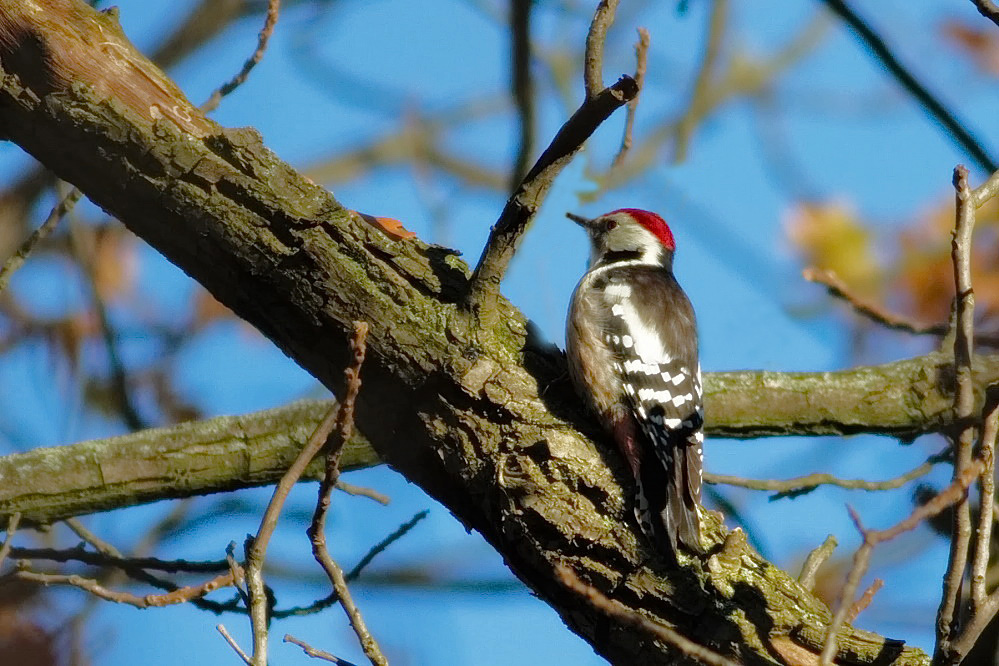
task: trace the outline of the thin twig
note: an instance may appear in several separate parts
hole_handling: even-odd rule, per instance
[[[845,301],[859,314],[887,328],[919,335],[945,335],[948,329],[947,325],[942,323],[930,324],[914,321],[896,313],[891,313],[882,307],[865,300],[854,292],[834,271],[810,267],[803,270],[802,276],[807,281],[824,285],[830,295]]]
[[[4,579],[22,580],[47,585],[63,585],[75,587],[86,591],[95,596],[112,602],[125,604],[140,608],[160,607],[185,603],[202,597],[222,587],[233,585],[234,579],[232,574],[225,573],[198,585],[181,587],[166,594],[153,594],[141,596],[126,592],[109,589],[96,580],[90,579],[77,575],[49,574],[25,570],[18,570],[4,577]]]
[[[28,257],[38,243],[48,237],[68,211],[75,205],[82,195],[81,190],[74,188],[65,195],[52,209],[44,222],[31,234],[11,257],[0,268],[0,292],[4,291],[8,284],[11,277],[26,261]]]
[[[822,485],[830,485],[848,489],[854,489],[872,491],[882,491],[900,488],[906,484],[929,473],[935,464],[943,461],[943,456],[937,454],[915,468],[897,477],[882,481],[870,481],[858,479],[842,479],[827,473],[814,473],[786,480],[766,479],[749,479],[737,476],[708,473],[704,473],[704,482],[712,484],[723,484],[743,487],[755,490],[776,491],[771,500],[798,496],[811,491]]]
[[[335,656],[330,653],[313,647],[307,643],[286,633],[283,640],[296,645],[303,649],[306,655],[342,666],[354,666],[353,663]]]
[[[600,69],[603,57],[603,47],[607,26],[612,22],[617,0],[603,0],[596,11],[587,39],[585,78],[587,95],[580,107],[565,123],[508,200],[490,234],[469,284],[466,305],[481,305],[485,297],[496,297],[501,280],[524,234],[544,200],[555,179],[594,131],[617,109],[631,101],[639,92],[634,79],[623,75],[613,86],[602,88]],[[480,313],[492,313],[488,306],[480,309]]]
[[[233,650],[234,650],[247,666],[253,666],[253,663],[250,657],[244,652],[222,624],[218,624],[216,628]]]
[[[0,546],[0,568],[3,564],[11,550],[13,538],[16,532],[21,519],[21,512],[15,512],[10,517],[6,529],[6,538],[2,546]]]
[[[511,175],[509,191],[513,192],[526,174],[536,141],[535,132],[535,99],[531,71],[532,52],[530,31],[532,0],[511,0],[510,11],[512,62],[511,82],[512,94],[517,108],[519,125],[519,145]]]
[[[336,482],[336,489],[351,495],[366,497],[386,506],[392,502],[390,497],[371,488],[348,483],[341,479]]]
[[[340,406],[326,457],[326,471],[320,485],[316,507],[307,533],[311,541],[314,558],[322,566],[334,589],[366,656],[375,666],[387,666],[388,662],[368,628],[349,590],[343,571],[330,554],[326,543],[325,528],[326,520],[331,503],[332,491],[339,476],[339,459],[344,443],[350,436],[354,426],[353,417],[355,403],[361,386],[360,371],[366,352],[365,340],[368,328],[364,322],[355,322],[355,330],[351,345],[354,356],[351,366],[346,370],[346,394]]]
[[[852,606],[860,581],[868,569],[872,549],[879,544],[892,539],[905,532],[914,529],[924,521],[937,515],[959,501],[966,495],[968,487],[975,481],[984,468],[982,461],[974,461],[970,467],[966,469],[946,488],[926,503],[915,508],[909,516],[893,526],[882,531],[870,531],[865,529],[853,509],[848,507],[851,517],[863,537],[863,542],[854,555],[853,564],[840,595],[836,612],[827,630],[823,650],[820,656],[820,665],[828,666],[832,663],[837,651],[837,636]]]
[[[647,69],[648,52],[650,45],[650,32],[645,28],[640,26],[637,30],[640,39],[635,43],[636,67],[634,79],[639,91],[636,95],[627,105],[625,127],[620,148],[612,163],[615,167],[623,161],[633,142],[633,129],[637,108]]]
[[[881,590],[884,585],[884,579],[876,578],[868,587],[861,596],[861,597],[854,602],[846,615],[845,620],[848,623],[853,623],[861,612],[867,608],[870,604],[877,592]]]
[[[267,507],[262,517],[256,536],[247,539],[245,571],[254,644],[253,653],[255,666],[262,666],[266,665],[267,639],[267,599],[262,576],[262,569],[268,543],[275,529],[283,506],[291,489],[297,482],[312,459],[325,444],[337,420],[338,408],[334,405],[328,411],[288,470],[277,484]]]
[[[259,33],[257,46],[250,58],[245,61],[239,73],[212,93],[209,98],[199,109],[204,113],[209,113],[217,107],[223,97],[229,94],[246,81],[250,72],[261,60],[274,30],[280,12],[280,0],[269,0],[264,25]]]
[[[945,658],[940,660],[941,664],[957,664],[967,655],[977,642],[982,633],[989,625],[999,611],[999,589],[995,589],[987,598],[978,610],[972,614],[959,636],[950,642],[949,654],[944,656]]]
[[[122,559],[126,559],[124,555],[115,547],[102,539],[85,527],[79,519],[75,518],[68,518],[64,522],[70,529],[82,539],[93,546],[98,552],[111,558]]]
[[[65,549],[13,547],[11,554],[18,559],[43,560],[58,562],[77,561],[91,566],[114,567],[125,570],[132,569],[151,569],[169,573],[216,573],[225,571],[228,567],[225,560],[200,561],[176,560],[164,560],[149,557],[135,558],[101,552],[97,554],[80,546]]]
[[[603,64],[603,52],[607,31],[613,23],[619,0],[601,0],[596,10],[587,35],[584,59],[584,84],[587,101],[596,99],[604,89],[602,74]]]
[[[168,573],[216,573],[230,571],[237,582],[234,586],[239,593],[233,602],[220,603],[205,599],[191,599],[192,603],[199,608],[218,614],[229,612],[246,614],[248,606],[246,594],[238,584],[243,578],[242,569],[230,553],[227,559],[210,561],[168,560],[146,557],[122,557],[115,548],[88,532],[90,541],[104,544],[103,552],[93,552],[81,546],[65,549],[11,547],[8,555],[17,559],[34,560],[46,560],[56,562],[78,562],[95,567],[113,567],[121,570],[131,578],[171,592],[181,587],[171,581],[157,577],[145,570],[151,569]],[[393,543],[399,540],[429,514],[423,509],[371,548],[345,576],[348,582],[358,579],[367,566]],[[333,593],[306,606],[298,606],[285,609],[276,609],[270,614],[273,619],[313,614],[331,606],[338,601],[337,593]],[[237,605],[243,596],[244,607]]]
[[[145,421],[139,414],[132,400],[128,384],[128,373],[121,356],[117,334],[112,324],[106,303],[97,282],[97,267],[93,257],[89,251],[92,248],[84,243],[84,228],[71,218],[69,228],[70,249],[81,269],[86,283],[93,308],[98,320],[108,360],[112,388],[119,412],[126,425],[133,431],[145,430],[148,426]],[[94,238],[91,231],[90,239]]]
[[[826,537],[822,544],[810,552],[802,566],[798,579],[799,584],[805,589],[810,591],[814,589],[815,581],[817,573],[822,564],[831,556],[838,544],[836,538],[831,534]]]
[[[975,300],[971,279],[971,236],[975,222],[975,211],[968,183],[968,171],[962,164],[954,169],[954,181],[956,204],[956,221],[952,236],[952,259],[955,288],[955,333],[953,346],[955,379],[954,412],[961,429],[952,440],[955,451],[954,460],[954,479],[958,478],[971,464],[976,427],[970,422],[974,409],[974,380],[971,366],[973,353]],[[968,553],[971,536],[970,503],[965,495],[955,506],[948,564],[943,583],[943,592],[936,620],[936,656],[950,653],[949,644],[962,620],[959,608],[961,588],[968,565]]]
[[[982,611],[987,597],[986,580],[991,549],[991,535],[995,509],[995,462],[994,458],[997,436],[999,432],[999,387],[991,386],[987,388],[984,413],[986,414],[980,439],[979,454],[986,468],[979,478],[979,506],[978,525],[975,535],[975,549],[971,567],[971,605],[972,614],[976,615]]]
[[[617,620],[638,627],[657,639],[672,646],[688,657],[711,666],[735,666],[735,662],[707,648],[692,641],[671,628],[651,620],[633,611],[617,601],[610,599],[595,588],[581,581],[575,573],[561,564],[556,570],[556,574],[563,585],[582,596],[595,608]]]
[[[907,91],[916,99],[926,112],[940,124],[945,131],[978,166],[989,173],[996,171],[997,167],[995,162],[987,153],[980,143],[949,109],[921,83],[915,77],[909,70],[902,65],[888,47],[883,39],[847,5],[845,0],[823,0],[827,6],[847,24],[873,55],[902,86]]]
[[[685,160],[691,138],[697,125],[704,116],[704,108],[710,103],[708,98],[714,72],[724,44],[728,12],[728,0],[715,0],[709,17],[704,52],[697,74],[687,109],[677,123],[675,133],[675,149],[674,162],[679,163]]]
[[[991,199],[999,194],[999,171],[995,171],[988,179],[985,183],[975,189],[971,194],[971,198],[976,209],[980,208]]]
[[[374,545],[346,575],[346,580],[350,582],[357,579],[370,562],[393,543],[399,540],[428,515],[430,511],[424,510],[417,513],[409,520],[403,524],[384,539]],[[334,590],[331,594],[306,606],[273,611],[272,617],[276,619],[285,617],[311,614],[329,607],[338,601],[338,593]]]
[[[971,0],[982,16],[988,19],[998,26],[999,26],[999,7],[991,0]]]

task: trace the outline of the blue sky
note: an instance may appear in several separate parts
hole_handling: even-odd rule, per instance
[[[665,150],[647,174],[586,204],[586,165],[607,165],[619,143],[623,114],[607,123],[558,181],[509,272],[503,292],[560,345],[566,305],[588,256],[584,236],[563,218],[566,210],[592,215],[623,206],[656,209],[671,223],[679,245],[675,269],[699,313],[703,369],[831,370],[851,365],[851,341],[841,307],[828,308],[819,288],[805,284],[784,227],[798,196],[770,165],[760,112],[752,102],[730,102],[698,127],[686,162],[674,164]],[[255,126],[276,153],[301,168],[395,130],[408,118],[456,108],[470,100],[503,100],[507,85],[506,30],[493,16],[504,4],[458,0],[423,3],[354,0],[285,9],[264,60],[213,116],[225,126]],[[423,567],[442,580],[507,583],[484,590],[355,585],[359,605],[394,664],[604,663],[585,643],[568,632],[552,610],[516,584],[496,553],[417,488],[386,468],[351,473],[347,480],[376,488],[394,498],[389,508],[338,494],[329,531],[334,554],[349,567],[375,542],[419,510],[430,508],[429,518],[377,560],[371,571]],[[816,199],[845,201],[884,235],[950,193],[950,170],[964,158],[919,109],[892,86],[844,27],[831,20],[820,43],[768,90],[783,144],[780,153]],[[181,349],[174,380],[188,398],[211,414],[242,413],[322,393],[316,382],[265,341],[235,323],[213,326]],[[423,239],[452,245],[474,262],[504,200],[502,193],[464,186],[453,177],[396,165],[328,186],[346,207],[400,219]],[[885,437],[708,441],[705,457],[709,471],[779,479],[818,470],[879,480],[918,465],[941,442],[929,437],[905,447]],[[935,28],[942,16],[978,21],[970,2],[926,3],[885,0],[863,9],[908,64],[969,122],[987,146],[999,151],[994,119],[997,90],[943,45]],[[872,527],[886,526],[909,512],[909,488],[879,495],[824,489],[793,501],[768,502],[765,494],[726,489],[768,557],[789,569],[830,532],[838,536],[844,556],[859,543],[843,505],[849,501]],[[696,1],[680,16],[672,3],[624,3],[607,48],[605,79],[632,70],[634,27],[644,24],[653,34],[648,83],[639,108],[637,138],[685,106],[702,46],[707,2]],[[37,344],[0,356],[0,414],[9,448],[57,444],[119,432],[121,426],[82,410],[68,370]],[[88,630],[88,646],[97,664],[237,663],[214,629],[218,619],[186,607],[144,611],[104,603],[98,607]],[[945,544],[921,529],[877,550],[872,571],[888,583],[857,624],[929,647],[946,552]],[[820,3],[750,0],[733,4],[725,51],[750,62],[773,53],[812,21]],[[255,44],[259,15],[239,22],[171,73],[196,104],[237,70]],[[507,169],[516,148],[513,116],[502,110],[446,135],[447,148],[488,168]],[[66,264],[38,257],[17,275],[12,287],[39,312],[62,313],[86,301]],[[135,291],[157,317],[167,321],[187,318],[191,282],[148,247],[143,249]],[[257,527],[254,514],[217,515],[165,547],[164,557],[213,558]],[[542,2],[536,7],[535,40],[544,53],[582,44],[591,4]],[[193,3],[125,0],[118,3],[125,32],[147,52]],[[275,626],[358,664],[364,660],[338,608],[319,615]],[[306,567],[310,557],[300,514],[314,502],[314,486],[302,486],[291,499],[298,516],[285,519],[270,554],[274,561]],[[125,547],[170,506],[161,504],[92,517],[88,523],[106,538]],[[546,144],[571,109],[549,94],[540,105],[539,141]],[[886,361],[918,353],[921,344],[894,338],[867,354],[866,361]],[[140,334],[122,339],[127,363],[139,368],[159,352]],[[317,586],[278,579],[280,600],[295,604],[315,597]],[[0,148],[0,170],[10,181],[27,161],[15,146]],[[273,663],[306,663],[296,648],[274,643]],[[231,616],[223,622],[244,646],[249,646],[248,622]],[[240,492],[241,499],[262,509],[268,490]],[[366,89],[327,74],[330,66],[365,81]],[[67,607],[80,607],[82,595],[66,590],[56,596]],[[117,324],[135,324],[136,316],[123,307],[112,310]],[[536,62],[538,84],[550,91],[548,68]],[[103,362],[96,344],[84,364],[98,370]],[[195,511],[212,509],[212,498],[202,498]],[[929,479],[941,484],[948,472],[940,468]],[[574,105],[582,90],[573,79]]]

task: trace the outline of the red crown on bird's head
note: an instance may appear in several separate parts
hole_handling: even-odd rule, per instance
[[[675,240],[671,230],[663,218],[657,214],[646,210],[631,208],[622,208],[607,213],[604,217],[621,213],[627,214],[637,222],[658,238],[665,248],[671,251],[675,251]]]

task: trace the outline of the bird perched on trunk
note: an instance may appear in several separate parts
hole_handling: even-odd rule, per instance
[[[567,353],[571,377],[576,389],[614,439],[636,480],[635,514],[643,531],[659,549],[674,556],[679,546],[702,553],[698,507],[701,498],[703,425],[702,390],[695,316],[690,301],[672,274],[675,243],[671,230],[661,216],[640,209],[620,209],[592,219],[566,214],[587,231],[591,245],[591,263],[573,294],[567,320]]]

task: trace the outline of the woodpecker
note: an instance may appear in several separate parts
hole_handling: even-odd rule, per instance
[[[679,546],[701,554],[698,506],[701,497],[703,426],[702,393],[696,322],[692,305],[673,275],[674,237],[667,223],[656,213],[626,207],[590,220],[567,212],[567,216],[586,230],[591,244],[590,266],[575,289],[568,312],[566,338],[570,377],[577,391],[615,441],[636,482],[634,512],[642,529],[657,548],[675,557]]]

